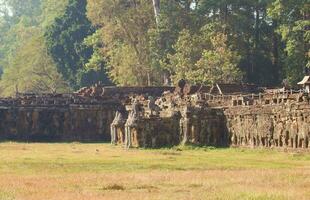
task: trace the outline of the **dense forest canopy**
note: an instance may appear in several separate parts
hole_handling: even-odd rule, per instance
[[[229,83],[236,82],[246,82],[269,86],[280,85],[284,79],[293,85],[302,78],[310,66],[310,5],[309,0],[117,0],[0,0],[0,95],[5,96],[13,95],[17,92],[69,92],[80,87],[91,85],[99,81],[105,84],[113,84],[127,86],[137,86],[173,84],[180,79],[185,79],[193,83],[211,84],[217,82]]]

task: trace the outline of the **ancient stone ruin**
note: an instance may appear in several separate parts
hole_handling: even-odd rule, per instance
[[[137,95],[148,94],[155,96],[161,95],[165,91],[172,91],[175,89],[171,87],[156,88],[150,87],[129,88],[105,87],[98,85],[88,88],[83,88],[78,92],[71,94],[17,94],[15,98],[0,98],[0,140],[29,141],[40,141],[44,142],[59,141],[93,141],[95,142],[110,141],[110,126],[113,121],[116,112],[125,105],[131,102],[131,99]],[[126,120],[128,116],[124,116]]]
[[[155,98],[151,96],[138,96],[132,100],[131,104],[126,105],[126,109],[128,114],[127,120],[120,120],[116,117],[117,124],[112,124],[114,132],[112,132],[113,144],[117,144],[122,145],[127,148],[132,147],[146,147],[151,148],[184,144],[207,145],[221,147],[234,146],[257,147],[310,148],[310,114],[309,93],[303,90],[296,91],[283,89],[260,89],[253,85],[222,84],[217,84],[212,87],[200,86],[192,86],[181,81],[174,92],[169,91],[165,92],[160,96]],[[127,115],[123,112],[122,116]]]
[[[247,84],[216,84],[211,87],[200,85],[191,85],[181,80],[177,87],[106,87],[98,85],[88,88],[84,88],[72,94],[18,94],[16,98],[0,99],[0,140],[33,141],[86,141],[107,142],[127,148],[136,147],[143,147],[152,148],[185,144],[205,145],[221,147],[227,147],[231,146],[260,147],[298,148],[303,149],[310,148],[310,116],[309,91],[305,89],[296,91],[283,88],[279,89],[266,89]],[[304,79],[301,83],[305,88],[308,80]]]

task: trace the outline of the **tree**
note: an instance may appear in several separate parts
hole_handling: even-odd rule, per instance
[[[203,17],[198,17],[196,8],[190,9],[185,5],[189,5],[183,1],[160,0],[160,14],[156,17],[157,21],[157,25],[156,29],[152,29],[149,31],[150,37],[150,50],[151,64],[152,68],[161,70],[163,74],[163,79],[165,84],[169,84],[171,79],[171,61],[169,55],[175,53],[173,46],[175,45],[179,37],[184,29],[188,30],[192,32],[199,31],[201,24],[198,20]]]
[[[211,48],[203,50],[200,60],[196,64],[197,69],[189,73],[189,79],[196,80],[194,81],[207,84],[222,83],[234,83],[242,81],[242,74],[237,65],[238,65],[240,58],[235,51],[232,51],[227,45],[227,36],[220,33],[210,38],[211,42]]]
[[[2,0],[0,3],[5,3],[5,8],[8,13],[7,15],[0,16],[0,34],[0,63],[3,67],[3,73],[0,80],[0,95],[7,96],[15,95],[17,88],[19,92],[66,92],[70,90],[66,82],[58,72],[57,72],[55,64],[47,52],[44,38],[42,34],[44,28],[43,24],[51,23],[56,15],[57,11],[53,10],[53,13],[48,13],[51,11],[41,9],[49,3],[57,5],[59,10],[63,9],[59,6],[64,4],[58,4],[55,0],[27,0],[23,1],[11,0]]]
[[[310,35],[309,30],[309,4],[307,0],[156,0],[68,0],[61,1],[53,0],[0,0],[0,68],[4,68],[4,73],[21,69],[21,63],[25,62],[30,69],[30,61],[23,61],[26,50],[24,46],[30,49],[34,39],[29,33],[39,34],[38,39],[48,48],[47,61],[52,56],[52,61],[48,66],[56,65],[58,71],[64,79],[70,81],[70,86],[75,88],[92,84],[100,80],[110,85],[107,75],[117,85],[160,85],[169,83],[169,76],[175,82],[181,78],[189,79],[193,83],[233,82],[242,80],[261,85],[272,86],[280,84],[282,80],[286,78],[293,84],[303,76],[305,72],[310,71],[306,67],[310,67],[309,54]],[[32,50],[31,57],[42,58],[40,52]],[[31,73],[26,73],[28,78],[35,76]],[[40,34],[44,32],[44,39]],[[18,66],[14,70],[12,66]]]
[[[92,35],[91,35],[84,39],[84,44],[88,47],[93,49],[93,53],[87,64],[85,66],[84,71],[85,69],[85,74],[89,74],[86,76],[80,77],[81,79],[79,82],[83,85],[88,85],[98,80],[105,84],[110,85],[112,84],[107,74],[106,59],[103,55],[102,57],[101,50],[103,41],[101,39],[100,34],[100,30],[98,30]]]
[[[84,39],[88,36],[94,33],[94,30],[86,16],[86,0],[69,0],[69,4],[66,8],[65,13],[60,17],[56,18],[55,22],[45,31],[45,36],[48,50],[50,54],[55,62],[57,66],[58,71],[62,74],[64,78],[70,82],[70,87],[77,88],[81,86],[88,85],[99,80],[91,80],[87,83],[80,81],[85,80],[85,76],[88,76],[87,71],[85,71],[85,65],[91,57],[93,53],[93,49],[85,45],[84,44]]]
[[[310,41],[310,18],[309,20],[310,8],[309,1],[305,0],[293,1],[295,0],[275,0],[268,10],[269,16],[271,16],[278,24],[276,31],[281,35],[281,38],[285,45],[284,48],[284,54],[281,56],[284,61],[285,70],[284,71],[285,75],[290,82],[291,83],[295,83],[301,79],[307,71],[306,67],[310,68],[310,59],[309,55]]]
[[[151,0],[153,1],[153,5],[155,18],[157,25],[159,24],[159,19],[160,21],[159,17],[160,11],[160,0]]]
[[[190,78],[187,73],[193,72],[197,70],[196,65],[200,58],[207,41],[203,40],[204,38],[197,34],[193,34],[188,30],[183,30],[180,34],[178,40],[174,46],[174,54],[169,54],[168,57],[169,61],[169,65],[166,66],[172,76],[173,82],[176,83],[181,79],[186,79]],[[196,82],[196,78],[192,77],[190,81]]]
[[[41,6],[42,14],[39,16],[40,26],[45,29],[46,28],[50,26],[54,23],[55,18],[62,16],[66,9],[69,0],[60,0],[62,1],[56,0],[40,0],[42,1]]]
[[[240,0],[229,1],[227,0],[200,0],[199,5],[198,12],[202,15],[207,17],[212,23],[216,23],[224,28],[225,33],[228,37],[228,42],[232,49],[237,52],[241,57],[238,67],[245,72],[245,81],[262,85],[275,85],[281,82],[281,65],[279,57],[281,44],[277,43],[278,35],[273,33],[277,25],[267,16],[267,8],[273,0],[246,0],[248,1]]]
[[[282,69],[281,66],[281,43],[279,40],[279,35],[274,31],[277,27],[276,23],[267,15],[267,8],[273,0],[246,0],[236,0],[232,1],[224,0],[201,0],[197,1],[189,0],[172,1],[166,0],[161,0],[160,6],[159,24],[157,30],[153,32],[151,43],[152,65],[156,66],[160,66],[161,69],[171,71],[173,61],[166,55],[171,55],[175,54],[173,46],[175,46],[180,36],[183,37],[182,30],[188,30],[191,34],[199,32],[204,26],[217,25],[228,38],[227,43],[230,48],[237,52],[240,57],[239,63],[237,65],[241,70],[245,72],[244,80],[248,82],[264,85],[274,85],[281,82]],[[188,65],[187,69],[192,69]]]
[[[10,67],[4,69],[4,73],[0,82],[0,90],[2,96],[11,96],[15,94],[15,92],[32,92],[36,93],[47,92],[51,93],[60,92],[66,92],[70,91],[70,89],[62,77],[57,71],[52,59],[48,56],[46,47],[44,45],[42,33],[38,32],[40,29],[35,29],[31,30],[28,30],[28,36],[30,37],[25,37],[23,42],[16,52],[10,63]]]
[[[237,66],[241,57],[231,50],[227,43],[227,36],[218,30],[213,24],[202,27],[201,32],[193,33],[187,30],[183,30],[174,48],[176,53],[169,56],[171,63],[169,68],[175,82],[181,79],[185,79],[195,84],[200,83],[206,84],[221,83],[227,83],[240,82],[242,79],[242,74]]]
[[[152,3],[150,1],[140,0],[131,0],[127,1],[117,0],[108,0],[104,1],[96,0],[90,0],[88,4],[88,16],[94,25],[100,27],[100,35],[102,43],[101,54],[102,56],[107,58],[109,76],[117,85],[155,85],[162,84],[161,76],[162,72],[158,68],[154,68],[151,63],[150,38],[150,32],[156,28]]]
[[[17,31],[18,32],[22,26],[33,26],[37,24],[36,18],[40,13],[40,7],[41,3],[40,0],[27,0],[23,1],[15,0],[0,0],[0,68],[5,67],[8,63],[8,59],[7,61],[8,56],[14,53],[16,47],[19,40]]]

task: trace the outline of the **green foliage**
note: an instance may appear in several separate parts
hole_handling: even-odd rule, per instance
[[[41,8],[42,12],[42,14],[40,17],[40,23],[43,28],[45,28],[49,26],[54,22],[55,18],[59,17],[59,16],[63,15],[64,12],[68,4],[68,1],[70,0],[63,0],[59,1],[55,0],[43,0]]]
[[[66,92],[70,90],[66,83],[58,72],[54,63],[50,56],[47,53],[44,37],[42,35],[43,25],[51,22],[56,12],[52,12],[48,22],[44,16],[49,16],[50,13],[42,11],[42,7],[46,6],[46,2],[52,4],[53,0],[34,0],[18,1],[4,0],[0,2],[5,4],[7,14],[0,16],[0,27],[0,68],[3,67],[3,72],[0,83],[0,95],[5,96],[13,96],[17,90],[20,92]]]
[[[156,85],[161,83],[161,76],[162,72],[159,68],[152,65],[152,61],[150,44],[152,31],[155,27],[155,23],[152,5],[151,1],[140,0],[136,1],[106,0],[107,1],[94,0],[88,2],[88,16],[95,25],[100,26],[100,35],[102,43],[101,56],[106,57],[108,61],[109,76],[116,84],[123,85]]]
[[[236,52],[231,51],[227,44],[227,36],[221,32],[217,32],[212,25],[203,27],[199,33],[192,34],[187,30],[183,30],[180,34],[179,38],[175,46],[174,45],[175,54],[169,56],[171,63],[169,68],[175,82],[181,79],[184,79],[196,84],[199,83],[207,84],[220,83],[227,83],[238,82],[242,80],[242,74],[237,67],[240,59]]]
[[[219,33],[211,38],[211,48],[207,50],[204,50],[200,59],[196,64],[198,70],[193,70],[189,76],[189,80],[196,80],[195,82],[210,84],[219,83],[231,83],[240,82],[242,79],[242,75],[241,71],[237,67],[238,62],[239,64],[240,57],[237,53],[231,50],[227,45],[227,36],[223,34]]]
[[[172,71],[170,63],[169,55],[175,53],[174,46],[180,37],[182,37],[182,32],[184,29],[189,30],[192,32],[199,31],[200,24],[199,19],[200,19],[195,12],[195,10],[187,9],[184,8],[183,4],[168,0],[162,0],[160,6],[160,19],[156,29],[153,29],[149,31],[151,37],[150,42],[152,65],[159,67],[165,71]]]
[[[188,73],[189,73],[193,72],[196,68],[196,64],[199,60],[201,57],[203,50],[203,46],[206,42],[200,37],[201,36],[196,34],[192,34],[187,30],[183,30],[180,34],[175,46],[174,45],[175,54],[168,56],[168,59],[169,57],[171,64],[167,66],[171,74],[173,74],[173,78],[174,82],[176,82],[181,79],[187,79],[189,78]],[[195,79],[190,80],[195,82]]]
[[[40,13],[40,5],[41,5],[39,0],[27,0],[23,1],[15,0],[0,0],[0,68],[4,68],[4,66],[8,65],[8,57],[14,53],[15,49],[20,38],[18,38],[18,34],[22,32],[24,27],[33,26],[37,24],[36,18]]]
[[[245,1],[241,0],[229,1],[225,0],[219,1],[211,1],[203,0],[199,9],[199,13],[209,16],[213,22],[221,25],[228,37],[228,41],[232,49],[238,53],[241,57],[238,67],[242,69],[245,73],[245,81],[263,85],[274,85],[281,82],[281,65],[279,55],[279,49],[280,45],[277,41],[278,37],[274,32],[274,24],[267,15],[266,9],[272,0],[260,0],[262,1],[250,0]]]
[[[310,32],[309,28],[310,24],[309,16],[310,10],[310,6],[309,1],[305,0],[296,1],[294,0],[275,0],[271,5],[268,11],[269,15],[275,20],[277,21],[279,25],[276,30],[281,36],[282,41],[285,43],[284,52],[285,50],[285,55],[283,56],[284,64],[284,72],[286,76],[291,83],[295,83],[302,78],[305,67],[310,67],[310,49],[309,51],[310,43]]]
[[[97,76],[97,79],[90,79],[89,76],[94,78],[93,73],[95,71],[89,71],[85,70],[85,65],[91,57],[93,53],[93,49],[83,43],[86,37],[94,33],[94,30],[86,17],[86,0],[69,0],[69,2],[64,13],[61,17],[56,18],[54,23],[50,26],[49,26],[45,32],[46,43],[50,54],[55,62],[57,66],[58,71],[62,74],[64,78],[70,82],[71,87],[76,88],[86,85],[89,85],[103,78],[105,74],[99,71],[103,77]]]
[[[309,19],[310,8],[308,0],[177,0],[161,0],[159,6],[159,14],[155,19],[153,4],[150,0],[67,0],[60,1],[54,0],[0,0],[0,74],[4,72],[0,86],[10,79],[15,81],[24,79],[35,80],[33,69],[40,70],[45,67],[37,67],[39,63],[53,71],[52,74],[69,83],[70,87],[74,89],[100,81],[106,84],[110,84],[109,77],[116,85],[160,85],[169,83],[169,77],[174,82],[182,78],[187,79],[193,83],[211,84],[215,82],[236,82],[241,81],[270,86],[279,85],[283,79],[289,80],[292,85],[299,81],[309,69],[310,65],[310,53],[309,46],[310,42]],[[51,88],[37,90],[32,86],[18,87],[22,90],[37,91],[51,91]],[[16,86],[6,86],[4,94],[13,94]],[[47,58],[47,64],[29,59],[22,60],[27,56],[39,59]],[[39,44],[40,51],[35,51],[30,44]],[[24,78],[13,77],[18,74]]]
[[[91,57],[85,65],[84,69],[88,76],[86,76],[80,77],[86,79],[78,81],[85,85],[87,83],[89,84],[91,79],[94,83],[96,80],[100,80],[102,83],[107,84],[112,84],[109,78],[108,78],[106,66],[106,58],[101,55],[101,49],[103,41],[101,40],[100,33],[101,35],[100,30],[98,30],[93,34],[91,35],[86,38],[85,39],[83,43],[86,47],[91,48],[93,49],[93,53]]]
[[[69,92],[69,88],[66,83],[61,76],[57,71],[52,59],[48,56],[46,47],[42,42],[43,38],[42,34],[40,34],[39,30],[29,30],[29,37],[25,39],[14,55],[14,59],[10,63],[10,67],[4,69],[4,73],[2,77],[0,84],[0,91],[3,96],[10,96],[14,95],[16,91],[23,92],[28,92],[35,93],[48,92],[52,93],[61,92]]]
[[[300,62],[297,67],[292,67],[296,72],[287,72],[285,53],[285,49],[290,48],[297,43],[281,41],[281,36],[277,30],[282,25],[267,11],[277,0],[250,0],[246,1],[242,0],[231,1],[225,0],[178,1],[164,0],[160,1],[160,8],[159,23],[155,24],[155,19],[152,9],[152,3],[145,1],[110,1],[90,0],[88,6],[88,16],[93,24],[102,27],[101,36],[101,43],[104,47],[95,53],[96,57],[104,57],[109,60],[108,64],[110,77],[117,83],[121,85],[144,85],[149,84],[149,75],[153,76],[151,84],[162,84],[163,76],[169,72],[174,80],[181,78],[187,78],[194,82],[225,81],[217,78],[204,79],[196,79],[201,72],[196,64],[204,52],[204,59],[214,58],[217,56],[206,53],[213,50],[210,40],[211,34],[202,33],[203,27],[215,27],[211,32],[215,33],[220,32],[227,36],[226,48],[228,52],[234,50],[233,55],[227,55],[227,62],[232,63],[232,68],[226,66],[216,70],[220,72],[225,68],[231,70],[232,77],[225,80],[233,81],[237,76],[240,81],[240,71],[244,71],[244,81],[264,85],[277,85],[284,79],[296,73],[299,77],[303,75],[302,71],[296,69],[304,67]],[[304,60],[305,54],[292,59]],[[300,25],[296,26],[301,28],[300,22],[292,20]],[[235,67],[240,68],[234,74]],[[129,76],[123,76],[124,72]]]

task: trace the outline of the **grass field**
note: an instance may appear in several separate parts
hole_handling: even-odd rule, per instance
[[[198,148],[145,150],[126,150],[106,144],[35,144],[13,143],[0,143],[0,200],[10,200],[17,199],[26,200],[30,199],[41,200],[51,199],[56,200],[74,200],[85,199],[89,200],[104,199],[165,199],[169,200],[174,199],[182,200],[195,199],[300,199],[310,199],[310,153],[289,153],[267,150]]]

